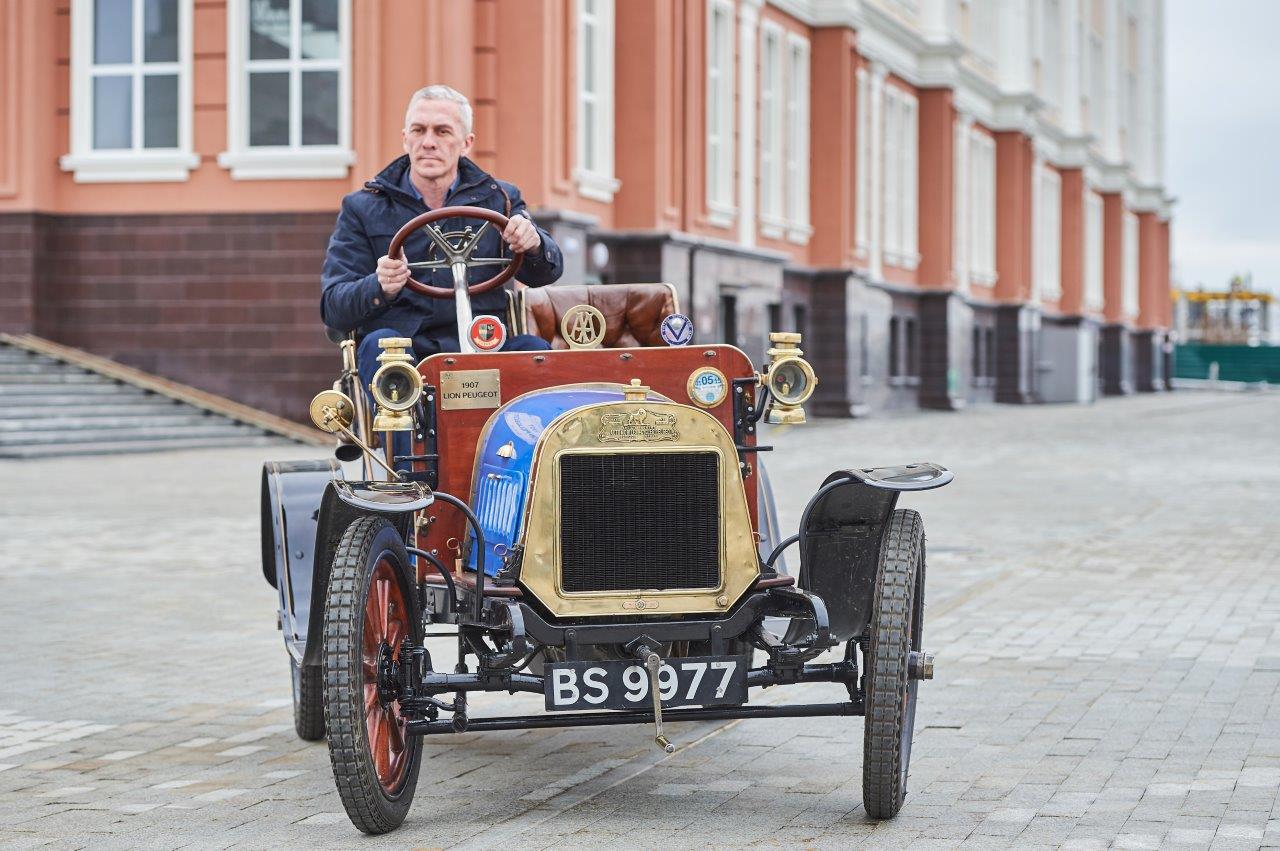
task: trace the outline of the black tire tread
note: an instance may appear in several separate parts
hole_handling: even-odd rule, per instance
[[[295,670],[290,672],[297,675],[297,684],[293,697],[293,703],[295,730],[300,739],[307,741],[318,741],[324,739],[326,730],[324,711],[324,685],[323,668],[318,665],[299,665],[290,659],[290,664]]]
[[[350,664],[352,642],[359,642],[363,619],[362,593],[372,549],[376,539],[384,529],[395,529],[385,518],[367,514],[354,520],[344,532],[336,548],[327,591],[323,637],[324,641],[325,719],[329,734],[329,748],[335,783],[346,812],[354,825],[366,834],[381,834],[396,829],[405,819],[415,791],[420,762],[413,757],[401,791],[395,799],[388,798],[383,792],[368,753],[362,721],[362,689],[353,686]],[[417,595],[407,594],[406,599],[412,607]],[[401,564],[407,564],[407,557],[401,548]]]
[[[902,775],[900,742],[903,730],[905,691],[909,684],[906,674],[911,643],[915,583],[924,545],[923,521],[914,510],[898,509],[893,512],[885,540],[882,567],[878,575],[873,604],[867,658],[863,768],[863,799],[867,815],[874,819],[892,819],[900,809],[905,796],[905,784]]]

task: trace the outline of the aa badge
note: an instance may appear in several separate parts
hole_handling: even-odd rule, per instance
[[[579,304],[567,311],[561,321],[561,333],[570,347],[576,349],[584,349],[599,348],[604,338],[606,325],[604,316],[601,311],[591,305]]]

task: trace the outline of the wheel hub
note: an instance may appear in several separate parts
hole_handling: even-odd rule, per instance
[[[389,644],[382,642],[379,647],[378,658],[377,689],[380,703],[384,708],[400,698],[400,667]]]

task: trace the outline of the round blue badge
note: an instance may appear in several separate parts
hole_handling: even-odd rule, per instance
[[[683,314],[674,313],[664,317],[660,327],[660,336],[668,346],[684,346],[692,341],[694,329],[691,320]]]

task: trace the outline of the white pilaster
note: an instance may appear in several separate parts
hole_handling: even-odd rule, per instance
[[[882,277],[883,253],[884,135],[884,91],[887,68],[882,63],[873,62],[871,66],[870,88],[871,124],[870,167],[871,178],[869,274],[874,281]]]
[[[1081,0],[1061,0],[1061,13],[1060,32],[1062,36],[1062,45],[1060,78],[1062,87],[1061,94],[1062,101],[1058,106],[1059,119],[1063,130],[1069,135],[1078,135],[1082,129],[1082,118],[1080,109],[1082,76],[1081,72],[1082,56],[1086,55],[1081,40]]]
[[[757,73],[756,49],[758,42],[759,9],[764,0],[741,0],[738,4],[739,36],[738,61],[738,207],[738,237],[741,244],[749,246],[755,244],[756,212],[756,145]]]
[[[997,76],[1000,89],[1005,93],[1020,93],[1034,90],[1032,71],[1032,41],[1030,5],[1026,0],[998,0],[997,27]]]

